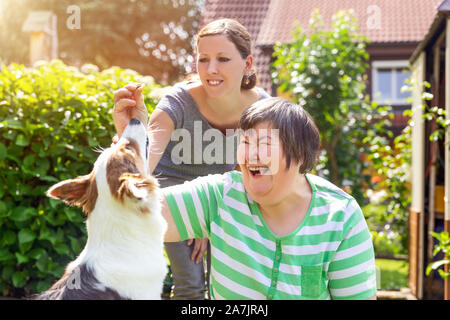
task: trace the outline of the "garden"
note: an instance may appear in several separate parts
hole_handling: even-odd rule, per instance
[[[45,191],[56,182],[89,173],[101,147],[109,146],[115,133],[112,120],[113,92],[129,83],[143,83],[147,112],[151,113],[164,92],[166,85],[158,84],[151,76],[144,76],[133,70],[116,67],[101,69],[94,64],[86,64],[78,68],[57,60],[48,62],[41,62],[31,68],[12,63],[0,65],[0,296],[18,298],[47,289],[63,274],[65,266],[79,254],[86,242],[85,217],[80,209],[71,207],[45,196]],[[390,128],[393,112],[390,106],[380,105],[370,100],[365,87],[368,55],[365,49],[368,40],[358,34],[358,24],[350,12],[342,11],[337,13],[330,29],[325,29],[323,20],[318,12],[312,17],[309,34],[299,27],[295,29],[293,42],[289,44],[278,44],[275,49],[272,77],[278,86],[278,94],[303,106],[314,118],[319,128],[322,142],[322,153],[314,173],[324,177],[342,188],[356,199],[362,208],[372,235],[380,290],[399,290],[408,286],[408,211],[411,200],[409,165],[411,161],[411,125],[407,126],[400,135],[394,136]],[[441,127],[429,138],[441,140],[447,127],[442,109],[436,108],[426,113],[427,120],[438,119]],[[435,234],[440,241],[434,252],[450,253],[448,233]],[[450,261],[444,259],[431,265],[428,271],[439,270],[441,277],[450,277],[440,269]],[[406,82],[404,90],[412,90]],[[170,277],[166,281],[170,289]]]

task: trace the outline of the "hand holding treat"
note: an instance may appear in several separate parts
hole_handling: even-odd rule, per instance
[[[119,137],[121,136],[125,128],[129,122],[133,118],[137,118],[143,123],[147,126],[148,118],[148,114],[147,109],[144,102],[144,97],[142,93],[142,84],[129,84],[114,92],[114,105],[113,116],[114,122],[118,136]]]

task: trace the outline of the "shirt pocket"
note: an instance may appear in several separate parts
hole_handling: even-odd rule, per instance
[[[323,268],[322,264],[317,266],[301,266],[301,296],[308,298],[313,298],[311,299],[319,298],[322,294],[325,287],[325,277],[323,274]]]

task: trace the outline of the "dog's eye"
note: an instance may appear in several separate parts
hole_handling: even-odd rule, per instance
[[[127,144],[126,146],[125,144],[125,149],[133,153],[135,153],[135,149],[129,144]]]

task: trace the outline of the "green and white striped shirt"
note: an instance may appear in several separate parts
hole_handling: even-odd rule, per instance
[[[311,174],[305,175],[313,191],[310,207],[303,221],[293,233],[280,237],[274,234],[265,223],[258,206],[245,191],[240,171],[233,171],[224,174],[201,177],[183,184],[163,189],[165,195],[182,240],[193,238],[209,238],[211,245],[211,297],[215,299],[366,299],[376,294],[376,286],[374,252],[371,238],[366,222],[359,206],[353,198],[326,180]]]

